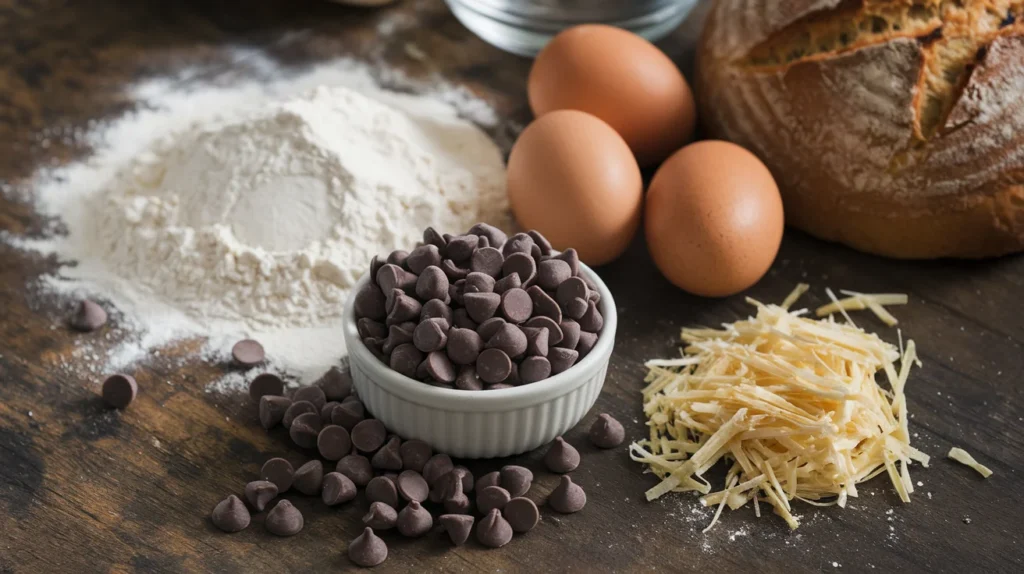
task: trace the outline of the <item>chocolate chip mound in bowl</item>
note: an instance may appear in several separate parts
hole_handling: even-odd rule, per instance
[[[579,261],[574,250],[555,252],[539,232],[519,233],[510,237],[488,224],[476,224],[465,235],[449,235],[426,229],[423,244],[373,260],[366,275],[358,282],[347,303],[344,328],[356,390],[368,409],[390,429],[404,436],[421,439],[438,450],[462,457],[495,457],[516,454],[541,446],[577,423],[591,407],[601,390],[613,346],[617,319],[613,298],[599,277]]]

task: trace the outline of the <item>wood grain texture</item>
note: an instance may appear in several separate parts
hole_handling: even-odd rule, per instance
[[[631,437],[644,434],[640,401],[644,359],[674,354],[680,326],[732,321],[749,312],[741,297],[710,301],[684,295],[657,274],[639,238],[622,259],[599,270],[620,303],[620,332],[605,389],[594,411],[567,437],[584,455],[574,480],[587,489],[590,504],[576,516],[555,516],[545,508],[540,526],[500,550],[486,550],[474,542],[453,551],[437,536],[411,541],[387,534],[391,557],[378,571],[606,571],[771,572],[856,571],[1007,572],[1024,570],[1019,500],[1024,466],[1024,315],[1024,258],[1009,258],[979,263],[908,263],[879,259],[789,232],[770,274],[747,294],[777,302],[800,280],[816,286],[806,305],[823,302],[821,287],[910,293],[910,305],[895,310],[905,337],[916,339],[925,364],[907,386],[914,443],[936,458],[931,469],[912,468],[914,480],[923,482],[909,505],[902,505],[882,478],[869,484],[847,510],[799,507],[805,525],[793,533],[777,517],[754,518],[750,508],[726,513],[718,528],[700,534],[710,517],[686,494],[646,503],[642,492],[655,482],[621,450],[597,453],[584,439],[586,427],[600,411],[622,419]],[[294,538],[279,539],[264,531],[261,515],[241,534],[223,535],[207,519],[213,505],[254,478],[263,460],[276,455],[301,463],[312,454],[292,448],[283,431],[263,432],[249,399],[204,393],[203,388],[229,369],[197,358],[198,341],[184,341],[132,369],[140,385],[140,398],[125,412],[106,411],[99,402],[98,357],[124,336],[117,319],[98,333],[77,334],[63,327],[70,305],[35,288],[40,275],[55,271],[57,262],[0,245],[0,572],[274,572],[347,570],[346,543],[359,533],[364,500],[330,510],[308,496],[286,495],[306,516],[306,529]],[[250,69],[227,65],[225,46],[245,46],[295,70],[342,55],[389,63],[415,77],[437,76],[462,85],[493,103],[505,122],[493,135],[506,142],[529,117],[524,83],[529,63],[486,46],[457,24],[439,2],[407,2],[383,11],[348,10],[318,2],[209,2],[0,0],[0,184],[9,186],[0,199],[0,232],[18,236],[38,236],[47,224],[28,207],[26,177],[40,166],[62,163],[89,153],[79,135],[88,123],[132,108],[124,90],[130,81],[193,66],[207,79],[227,80]],[[692,20],[662,46],[688,73],[697,22]],[[943,457],[952,444],[965,448],[997,473],[987,480]],[[531,496],[541,502],[557,480],[541,470],[539,452],[513,459],[534,469],[538,478]],[[854,317],[894,342],[897,334],[864,313]],[[470,462],[477,475],[507,461]],[[422,61],[409,57],[408,43],[427,55]]]

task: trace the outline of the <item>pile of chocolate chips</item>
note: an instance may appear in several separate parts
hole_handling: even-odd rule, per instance
[[[479,222],[464,235],[452,236],[426,228],[423,242],[410,252],[394,251],[385,260],[375,257],[370,266],[369,281],[357,295],[354,305],[359,335],[369,350],[398,373],[433,385],[464,390],[500,389],[536,382],[567,370],[595,347],[604,320],[596,305],[601,297],[593,284],[580,271],[579,259],[574,248],[557,254],[540,232],[532,231],[507,237],[500,229]]]
[[[312,459],[296,468],[283,457],[266,460],[257,479],[245,485],[243,499],[233,494],[216,505],[210,517],[214,525],[226,532],[238,532],[249,526],[252,512],[266,512],[265,529],[278,536],[292,536],[304,528],[303,514],[286,499],[271,505],[279,495],[293,490],[305,495],[320,497],[329,507],[354,501],[360,488],[371,507],[361,519],[367,528],[347,546],[351,562],[366,567],[378,565],[387,558],[387,543],[376,533],[393,529],[404,537],[419,537],[436,530],[444,533],[455,547],[466,543],[475,528],[476,540],[485,547],[498,548],[510,542],[514,534],[527,532],[539,523],[540,513],[536,503],[527,496],[535,478],[531,470],[511,464],[476,479],[466,467],[456,465],[448,455],[436,453],[422,440],[404,440],[389,433],[381,422],[369,416],[353,389],[348,373],[334,367],[312,386],[297,389],[290,397],[284,396],[285,383],[273,374],[257,376],[250,385],[250,396],[258,401],[260,425],[268,429],[280,424],[288,428],[293,443],[304,448],[316,449],[324,460]],[[586,503],[586,493],[567,475],[581,463],[578,451],[559,436],[544,457],[549,471],[562,474],[559,484],[547,498],[547,506],[564,515],[582,510]],[[613,448],[624,442],[623,427],[608,415],[601,415],[590,429],[590,440],[600,448]]]

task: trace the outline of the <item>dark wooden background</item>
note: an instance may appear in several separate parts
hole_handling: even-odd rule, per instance
[[[639,239],[624,258],[600,271],[620,302],[620,331],[605,390],[593,414],[568,436],[583,451],[584,463],[574,475],[589,493],[589,505],[578,515],[554,517],[546,511],[539,527],[500,550],[486,550],[475,543],[452,551],[438,536],[410,541],[388,534],[391,556],[380,571],[759,571],[764,572],[845,571],[1018,572],[1024,570],[1022,530],[1024,379],[1024,257],[981,262],[897,262],[866,256],[789,231],[771,273],[747,294],[777,302],[800,280],[816,287],[806,304],[821,303],[824,287],[910,293],[910,305],[895,309],[905,336],[917,340],[924,364],[907,386],[915,445],[934,456],[931,469],[912,468],[917,490],[910,504],[901,505],[883,476],[866,486],[847,510],[797,506],[805,524],[794,533],[770,514],[757,521],[750,508],[725,513],[720,525],[706,535],[699,533],[711,516],[692,495],[670,495],[654,503],[643,502],[643,491],[655,482],[621,450],[600,453],[587,446],[582,433],[597,412],[611,412],[626,424],[630,437],[643,436],[640,396],[644,359],[674,354],[680,326],[731,321],[749,312],[741,296],[720,300],[697,299],[672,288],[653,268]],[[227,369],[195,357],[196,342],[184,342],[133,368],[141,387],[140,399],[122,414],[103,409],[96,394],[103,374],[89,370],[97,362],[75,354],[85,344],[103,350],[123,335],[113,326],[85,336],[63,328],[69,304],[34,288],[40,275],[55,271],[57,262],[0,244],[0,572],[275,572],[345,570],[347,542],[358,534],[365,501],[329,510],[313,499],[287,495],[306,514],[306,529],[295,538],[279,539],[264,531],[259,517],[245,532],[228,536],[212,528],[207,517],[215,503],[253,478],[267,457],[284,456],[299,464],[308,455],[291,448],[283,434],[262,432],[249,400],[202,392]],[[125,88],[130,82],[192,66],[201,71],[197,82],[247,73],[244,65],[230,65],[224,47],[239,46],[264,54],[290,71],[345,55],[400,68],[414,78],[440,77],[465,86],[494,105],[504,122],[494,135],[505,143],[529,118],[524,82],[530,62],[490,48],[462,28],[438,1],[406,2],[383,11],[350,10],[316,1],[0,0],[0,231],[15,236],[40,236],[48,223],[31,212],[27,179],[36,169],[84,157],[89,151],[81,135],[88,122],[132,109]],[[693,18],[661,45],[688,73],[699,18]],[[996,472],[988,481],[943,457],[951,445],[963,446]],[[556,483],[532,454],[515,459],[538,471],[532,496],[541,501]],[[861,313],[858,320],[895,342],[896,332]],[[491,461],[469,464],[478,473],[501,464]],[[410,57],[410,44],[427,58]]]

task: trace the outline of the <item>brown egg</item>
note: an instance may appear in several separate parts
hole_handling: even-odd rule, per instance
[[[650,184],[645,209],[645,233],[649,250],[658,268],[675,285],[697,295],[719,297],[737,293],[755,284],[768,270],[779,250],[784,228],[783,206],[778,188],[768,169],[750,152],[734,144],[721,141],[701,141],[679,150],[660,167]]]
[[[539,53],[532,67],[528,81],[528,95],[531,108],[537,117],[558,109],[576,109],[595,115],[609,124],[625,139],[641,166],[645,167],[657,164],[690,140],[694,130],[696,114],[692,93],[684,77],[670,59],[650,42],[628,31],[606,25],[580,25],[561,32]]]
[[[576,248],[582,261],[591,265],[600,265],[615,259],[627,248],[639,225],[642,200],[642,180],[639,168],[626,143],[610,126],[593,116],[582,112],[565,110],[548,114],[530,124],[522,133],[512,149],[508,163],[508,192],[512,210],[519,224],[525,229],[535,229],[544,234],[556,249]]]

